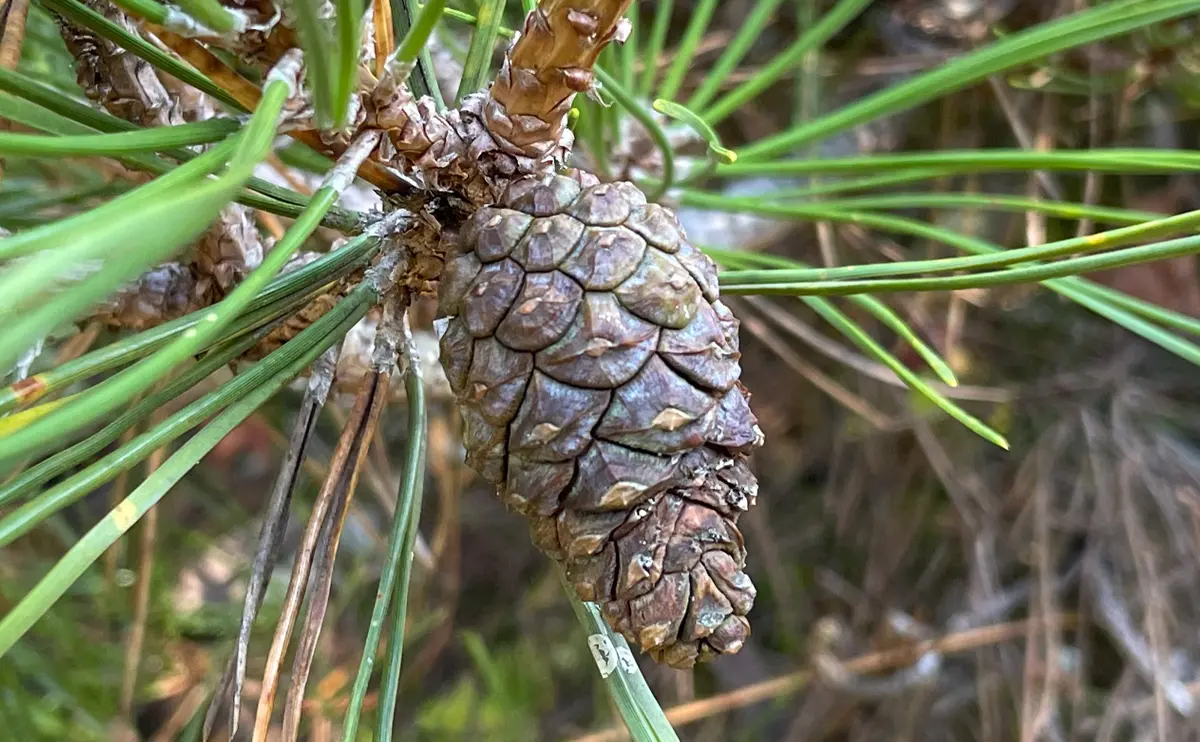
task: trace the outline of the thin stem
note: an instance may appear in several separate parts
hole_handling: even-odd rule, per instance
[[[643,124],[659,149],[663,159],[663,181],[646,196],[651,200],[656,200],[662,196],[673,182],[675,177],[674,154],[668,138],[651,111],[647,110],[631,93],[623,88],[608,72],[598,66],[594,70],[595,75],[609,94],[636,119]]]
[[[399,552],[399,563],[396,569],[395,590],[388,656],[383,673],[383,681],[380,691],[379,721],[376,739],[380,742],[390,742],[398,693],[407,616],[408,597],[415,546],[418,534],[422,504],[427,440],[427,420],[424,385],[420,358],[405,316],[402,320],[403,324],[402,346],[406,362],[406,390],[409,402],[409,443],[404,472],[397,499],[396,520],[403,521],[403,544]]]
[[[652,28],[646,49],[642,55],[643,65],[642,75],[637,90],[638,97],[648,98],[654,89],[657,73],[659,59],[665,46],[666,39],[672,17],[674,0],[659,0],[655,5],[655,13]]]
[[[420,508],[419,501],[424,479],[427,424],[425,388],[419,356],[413,355],[406,336],[404,345],[406,360],[405,386],[408,403],[408,437],[403,471],[387,549],[387,556],[379,580],[375,602],[363,647],[362,656],[344,721],[342,740],[356,739],[362,710],[373,671],[379,645],[399,575],[408,576],[405,563],[411,563],[416,530],[411,524],[419,521]]]
[[[135,131],[107,134],[92,134],[72,136],[53,136],[0,132],[0,156],[74,157],[79,156],[117,156],[140,152],[159,152],[176,147],[205,144],[219,141],[240,129],[237,121],[218,118],[200,122]]]
[[[766,90],[787,72],[799,64],[807,52],[818,48],[853,20],[870,4],[872,0],[842,0],[824,15],[819,22],[808,29],[784,51],[773,58],[771,62],[749,79],[721,98],[701,114],[710,125],[716,125]]]
[[[694,60],[696,49],[707,29],[718,4],[718,0],[700,0],[692,10],[690,20],[662,84],[657,92],[657,97],[673,101],[683,84],[684,79]]]
[[[893,86],[808,123],[762,139],[739,151],[744,161],[760,161],[780,156],[863,123],[914,108],[926,102],[984,79],[990,75],[1072,48],[1115,36],[1155,23],[1196,13],[1197,3],[1193,0],[1117,0],[1018,32],[905,82]],[[722,100],[716,113],[728,113],[738,107]],[[723,117],[718,115],[706,116],[711,123]]]

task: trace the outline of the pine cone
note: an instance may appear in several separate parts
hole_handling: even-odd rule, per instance
[[[762,438],[739,378],[738,322],[718,299],[716,267],[686,241],[673,214],[627,183],[582,185],[577,177],[553,176],[515,181],[496,206],[480,209],[466,224],[440,287],[440,311],[449,318],[441,343],[442,363],[463,415],[468,463],[497,488],[505,504],[530,518],[535,544],[563,564],[581,599],[599,603],[610,625],[659,661],[681,668],[716,654],[737,652],[749,632],[748,614],[756,591],[743,570],[745,553],[736,518],[752,504],[758,487],[743,458]]]

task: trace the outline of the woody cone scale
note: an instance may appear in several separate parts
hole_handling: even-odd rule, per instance
[[[442,337],[441,359],[463,416],[468,463],[497,488],[505,505],[529,518],[535,544],[562,564],[581,600],[597,602],[610,625],[659,661],[681,668],[717,654],[736,652],[749,634],[748,615],[756,592],[745,572],[745,549],[736,518],[754,502],[757,486],[743,457],[762,440],[739,377],[738,322],[719,300],[715,265],[687,241],[673,213],[647,199],[630,183],[595,183],[585,177],[556,175],[526,178],[510,185],[498,204],[479,210],[462,229],[457,252],[440,285],[440,308],[449,319]]]

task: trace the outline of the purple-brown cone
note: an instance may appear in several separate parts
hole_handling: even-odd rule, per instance
[[[449,320],[442,338],[442,362],[463,414],[468,463],[497,488],[504,503],[530,519],[535,544],[562,564],[581,599],[598,603],[611,626],[660,661],[680,668],[716,654],[737,652],[750,632],[747,616],[756,591],[744,571],[745,549],[735,521],[754,501],[758,486],[743,457],[762,440],[739,377],[738,321],[719,300],[715,265],[687,242],[672,211],[651,203],[629,182],[582,186],[576,178],[556,176],[516,181],[497,204],[478,211],[462,229],[458,253],[442,276],[440,310]]]

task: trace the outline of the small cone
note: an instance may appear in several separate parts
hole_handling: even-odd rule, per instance
[[[750,630],[745,617],[754,600],[754,587],[744,572],[745,550],[735,521],[754,501],[757,485],[743,458],[762,439],[739,378],[738,322],[718,298],[715,265],[687,242],[673,214],[627,183],[599,183],[580,175],[530,178],[513,182],[497,206],[480,209],[461,230],[459,250],[440,282],[440,309],[450,318],[442,337],[442,363],[463,415],[468,464],[498,488],[506,505],[530,518],[535,544],[564,565],[581,599],[599,603],[611,626],[659,660],[680,668],[716,654],[738,651]]]

